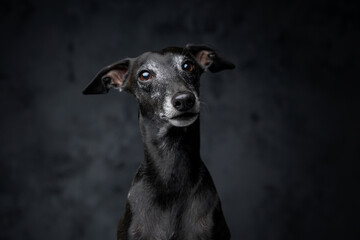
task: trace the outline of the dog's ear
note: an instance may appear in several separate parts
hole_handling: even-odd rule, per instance
[[[223,59],[219,57],[215,50],[206,45],[188,44],[187,44],[185,48],[190,52],[197,61],[204,69],[204,70],[208,70],[211,72],[218,72],[227,69],[234,69],[235,65],[230,62]]]
[[[109,89],[112,88],[122,91],[125,83],[128,76],[129,69],[131,64],[131,59],[126,59],[119,61],[108,66],[99,71],[97,74],[87,87],[83,90],[83,94],[87,95],[88,94],[101,94],[108,93]]]

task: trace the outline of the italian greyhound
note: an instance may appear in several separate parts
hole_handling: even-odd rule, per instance
[[[223,59],[211,48],[205,45],[193,45],[189,44],[184,47],[169,47],[159,51],[147,52],[135,58],[127,58],[103,68],[83,91],[84,94],[105,94],[111,89],[130,92],[137,100],[139,105],[138,117],[141,135],[144,146],[145,158],[139,168],[133,181],[127,197],[126,210],[118,225],[117,240],[198,240],[202,239],[223,240],[230,239],[230,233],[223,214],[220,200],[211,176],[200,157],[200,131],[199,121],[200,103],[199,96],[200,76],[205,71],[216,72],[227,69],[233,69],[235,65]]]

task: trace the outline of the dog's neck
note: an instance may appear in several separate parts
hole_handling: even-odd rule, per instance
[[[163,120],[155,118],[148,118],[139,113],[139,124],[145,151],[145,159],[143,166],[144,174],[148,176],[154,184],[161,184],[163,187],[175,190],[180,189],[185,185],[195,183],[199,175],[199,167],[201,162],[200,157],[200,122],[199,117],[195,122],[188,126],[184,127],[175,127]]]

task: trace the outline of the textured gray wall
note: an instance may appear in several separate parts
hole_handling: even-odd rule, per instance
[[[223,203],[224,211],[234,239],[257,240],[278,239],[359,239],[358,182],[359,169],[356,164],[360,158],[359,93],[354,84],[360,78],[355,74],[359,69],[359,9],[357,5],[343,2],[317,1],[310,3],[303,1],[182,1],[178,4],[172,1],[66,1],[14,1],[6,0],[1,2],[0,15],[1,44],[0,49],[0,105],[1,109],[0,162],[0,239],[54,240],[75,239],[115,239],[117,221],[123,213],[126,196],[130,183],[143,156],[137,121],[137,104],[129,94],[110,93],[102,96],[83,96],[80,92],[100,68],[119,59],[137,56],[143,52],[174,45],[182,46],[188,43],[207,43],[217,47],[222,55],[237,65],[235,70],[214,74],[206,73],[202,79],[202,156],[212,175]]]

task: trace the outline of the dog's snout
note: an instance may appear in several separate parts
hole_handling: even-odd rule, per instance
[[[184,112],[190,110],[194,106],[196,99],[193,93],[189,92],[182,92],[175,94],[172,99],[172,104],[174,108],[181,112]]]

